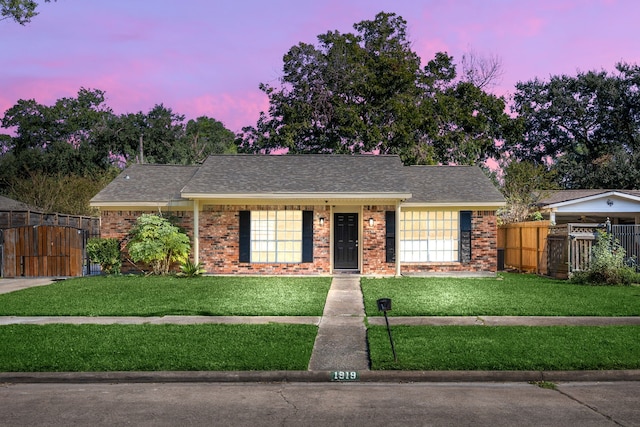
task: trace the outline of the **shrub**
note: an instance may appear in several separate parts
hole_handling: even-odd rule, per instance
[[[86,247],[87,255],[91,261],[99,264],[103,273],[108,275],[115,274],[119,274],[121,269],[120,243],[118,239],[114,238],[90,238],[87,243]]]
[[[625,284],[627,285],[639,281],[640,275],[631,267],[626,264],[626,251],[613,236],[604,232],[598,232],[596,243],[592,246],[589,267],[586,271],[575,273],[572,278],[572,282],[586,284],[613,285]]]
[[[179,277],[195,277],[200,276],[206,272],[201,262],[197,263],[191,262],[189,259],[180,264],[180,270],[181,270],[178,274]]]
[[[134,262],[143,262],[151,265],[154,275],[167,275],[172,262],[185,262],[190,252],[190,242],[188,236],[176,226],[172,224],[166,219],[154,214],[142,214],[137,220],[135,225],[129,233],[131,238],[126,248]]]

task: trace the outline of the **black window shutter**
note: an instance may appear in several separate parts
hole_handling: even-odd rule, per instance
[[[460,211],[460,262],[465,263],[469,263],[471,260],[471,241],[472,219],[472,211]]]
[[[302,262],[313,262],[313,211],[303,211],[302,220]]]
[[[386,235],[386,240],[385,244],[386,260],[387,263],[391,263],[395,262],[395,253],[396,231],[396,220],[395,222],[396,215],[396,211],[385,211]]]
[[[250,211],[239,211],[239,262],[250,262],[251,231]]]

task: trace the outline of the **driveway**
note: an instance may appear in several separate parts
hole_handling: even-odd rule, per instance
[[[11,292],[36,286],[41,286],[50,284],[57,280],[56,278],[2,278],[0,281],[0,294],[8,293]]]

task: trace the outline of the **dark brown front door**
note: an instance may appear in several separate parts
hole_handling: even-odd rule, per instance
[[[358,213],[336,213],[334,216],[334,269],[358,269]]]

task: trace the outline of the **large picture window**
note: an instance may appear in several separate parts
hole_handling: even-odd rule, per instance
[[[251,262],[260,263],[297,263],[302,262],[303,220],[302,211],[252,211],[250,223],[250,243],[251,247],[250,258]]]
[[[401,214],[400,227],[400,262],[450,262],[459,261],[459,212],[442,210],[435,211],[419,210],[402,210]]]

